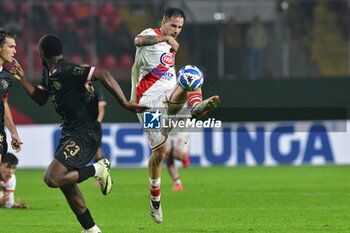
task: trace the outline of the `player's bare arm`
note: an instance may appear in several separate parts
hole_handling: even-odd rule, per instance
[[[113,77],[108,71],[102,69],[96,68],[93,75],[96,79],[100,80],[101,82],[106,88],[118,101],[122,106],[131,111],[135,112],[140,113],[150,108],[146,107],[148,106],[141,105],[131,102],[128,101],[125,96],[122,90],[117,82]]]
[[[8,103],[7,98],[4,98],[3,100],[5,112],[5,124],[9,131],[10,131],[12,140],[11,143],[12,148],[17,152],[20,152],[22,148],[21,148],[23,143],[21,141],[14,123],[13,120],[12,116]]]
[[[24,71],[23,70],[21,66],[17,60],[13,58],[14,64],[11,69],[12,74],[15,78],[22,86],[25,90],[28,95],[40,106],[42,106],[46,104],[49,97],[49,95],[47,91],[43,90],[41,90],[33,86],[25,77]]]
[[[145,36],[138,36],[135,40],[135,45],[139,47],[144,46],[148,46],[163,42],[167,42],[171,47],[171,49],[174,53],[175,52],[178,50],[179,46],[178,42],[171,36],[167,35],[168,36],[158,36],[149,35]]]

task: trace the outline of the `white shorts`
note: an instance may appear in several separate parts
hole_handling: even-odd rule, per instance
[[[171,149],[177,150],[178,151],[183,154],[188,153],[189,151],[189,136],[190,136],[188,132],[171,132],[169,135],[167,142],[167,150],[169,153]]]
[[[174,114],[174,109],[181,109],[185,103],[175,103],[169,102],[169,98],[170,99],[177,86],[177,84],[174,88],[167,91],[162,95],[155,98],[151,96],[142,97],[139,102],[141,104],[150,107],[149,111],[155,111],[159,110],[163,117],[168,115],[168,111]],[[163,145],[166,141],[169,133],[171,129],[162,127],[158,129],[143,129],[147,135],[147,139],[150,146],[153,151]],[[143,127],[143,113],[137,115]]]

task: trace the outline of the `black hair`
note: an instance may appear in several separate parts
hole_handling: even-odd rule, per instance
[[[184,19],[185,22],[186,18],[186,17],[184,13],[181,9],[173,7],[170,7],[169,9],[168,7],[164,13],[163,20],[168,21],[170,18],[175,17],[180,17]]]
[[[46,34],[40,38],[38,45],[40,50],[42,50],[45,56],[45,57],[50,58],[56,56],[62,55],[63,51],[63,47],[61,39],[56,35],[52,34]]]
[[[2,159],[1,164],[8,163],[10,165],[17,165],[18,163],[18,158],[12,153],[6,153],[6,154],[2,156]]]
[[[16,39],[16,34],[5,30],[5,29],[0,28],[0,47],[3,47],[6,38],[11,38]]]

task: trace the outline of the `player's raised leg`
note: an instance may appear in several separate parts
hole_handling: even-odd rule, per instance
[[[203,100],[201,87],[198,89],[194,91],[190,91],[184,90],[181,86],[177,86],[177,87],[174,91],[169,101],[179,103],[183,102],[187,100],[188,104],[192,108],[191,113],[192,117],[198,120],[204,117],[207,113],[216,109],[220,101],[219,96],[213,96]],[[169,108],[170,109],[169,114],[175,114],[177,113],[178,109],[171,109],[171,105]]]
[[[58,159],[54,159],[49,166],[46,171],[44,178],[45,183],[50,187],[54,188],[61,187],[67,184],[71,184],[80,183],[91,177],[95,177],[100,181],[102,193],[107,196],[111,191],[112,183],[109,168],[110,170],[110,162],[106,159],[102,159],[92,165],[84,167],[78,170],[73,170],[69,171]]]
[[[206,113],[207,113],[216,109],[220,101],[219,96],[213,96],[203,100],[201,87],[204,81],[204,77],[202,71],[198,67],[191,65],[187,65],[181,69],[178,73],[178,85],[172,93],[168,101],[170,103],[184,103],[187,99],[188,105],[192,108],[191,113],[192,117],[198,120],[204,117]],[[175,114],[181,109],[174,109],[173,105],[168,104],[168,114]]]

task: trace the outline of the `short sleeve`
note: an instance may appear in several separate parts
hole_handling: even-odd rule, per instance
[[[13,173],[10,179],[9,179],[5,188],[5,192],[14,192],[14,191],[16,187],[16,177]]]
[[[9,199],[8,200],[5,205],[6,208],[11,208],[13,205],[15,201],[14,198],[14,194],[16,186],[16,176],[13,174],[6,184],[5,189],[5,195],[7,195]]]
[[[5,92],[3,95],[3,99],[7,99],[8,97],[8,92]]]
[[[91,81],[92,79],[95,68],[96,67],[89,67],[81,66],[73,64],[71,64],[66,67],[66,68],[64,76],[68,78],[70,82],[75,82],[83,84],[87,82],[87,81]]]
[[[157,35],[154,33],[154,29],[150,28],[144,30],[139,34],[137,35],[135,39],[138,37],[142,36],[153,35]]]

